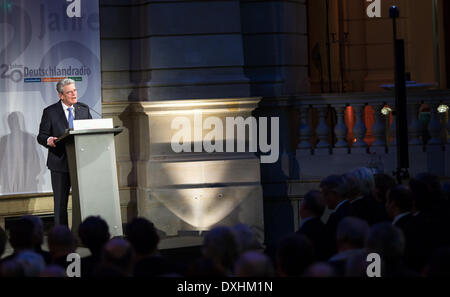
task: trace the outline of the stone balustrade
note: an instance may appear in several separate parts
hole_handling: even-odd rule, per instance
[[[379,99],[367,96],[350,95],[337,97],[324,97],[319,100],[315,99],[310,100],[300,97],[291,104],[299,111],[300,117],[299,137],[298,150],[311,150],[311,155],[317,150],[328,149],[331,155],[335,149],[347,148],[349,153],[355,148],[365,148],[369,154],[376,147],[384,147],[388,153],[396,144],[395,137],[395,108],[394,98],[380,96]],[[437,111],[439,106],[450,106],[450,97],[434,96],[429,92],[427,97],[416,94],[408,95],[408,123],[409,145],[422,145],[424,150],[430,145],[445,145],[448,141],[448,110],[444,112]],[[316,126],[310,124],[315,116],[318,122]],[[383,113],[386,109],[387,115]]]
[[[291,136],[292,153],[295,157],[295,167],[299,168],[299,174],[290,175],[290,179],[311,180],[318,180],[331,173],[342,173],[361,166],[368,166],[390,174],[397,168],[396,159],[397,153],[395,99],[393,92],[387,92],[380,93],[359,93],[337,94],[303,95],[278,98],[264,98],[262,108],[268,110],[281,109],[294,110],[297,123],[297,127],[289,127],[297,130],[296,138],[293,142]],[[407,92],[407,116],[410,171],[411,175],[424,171],[433,172],[443,177],[450,176],[450,161],[449,152],[450,148],[448,107],[450,103],[450,92],[441,90],[417,90]],[[284,133],[282,127],[280,134]]]

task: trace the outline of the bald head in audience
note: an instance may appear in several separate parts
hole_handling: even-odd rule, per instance
[[[235,275],[239,277],[270,277],[274,276],[274,268],[272,264],[270,259],[265,255],[261,253],[254,251],[250,251],[245,253],[236,261],[235,270]]]

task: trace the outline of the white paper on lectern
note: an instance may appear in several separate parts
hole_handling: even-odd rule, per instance
[[[112,118],[106,118],[104,119],[91,119],[75,120],[73,121],[74,131],[79,130],[99,129],[112,128],[113,128],[113,122]]]

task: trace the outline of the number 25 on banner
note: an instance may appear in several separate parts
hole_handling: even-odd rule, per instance
[[[81,17],[81,0],[66,0],[67,2],[71,2],[68,6],[66,10],[66,12],[67,16],[71,18],[76,17]]]

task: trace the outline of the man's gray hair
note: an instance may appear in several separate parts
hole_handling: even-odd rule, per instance
[[[63,92],[63,87],[67,85],[74,84],[75,84],[75,81],[72,79],[68,78],[64,78],[57,83],[56,88],[57,92],[62,94]]]
[[[352,171],[351,173],[358,179],[359,183],[359,187],[361,194],[365,195],[366,196],[370,196],[375,195],[375,181],[373,173],[369,168],[364,167],[360,167]]]
[[[375,252],[379,254],[389,262],[390,260],[395,259],[401,258],[404,254],[405,244],[405,238],[402,230],[388,222],[381,222],[383,223],[378,223],[371,227],[366,243],[366,247],[369,252]]]
[[[359,218],[353,217],[347,217],[342,219],[337,228],[336,236],[336,240],[339,242],[351,244],[354,248],[363,248],[365,244],[370,230],[369,226],[367,222]]]

